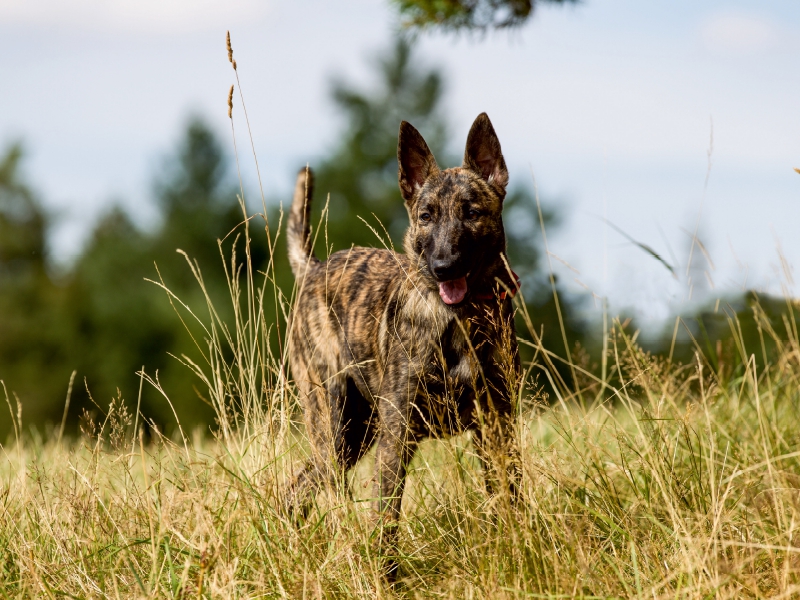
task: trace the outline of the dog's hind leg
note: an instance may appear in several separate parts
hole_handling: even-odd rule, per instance
[[[301,515],[304,517],[309,511],[312,501],[313,493],[319,486],[322,479],[318,466],[313,459],[309,459],[304,464],[295,474],[285,499],[286,509],[290,515]]]
[[[345,391],[342,401],[337,404],[338,418],[334,423],[334,440],[339,467],[345,472],[355,466],[358,462],[374,443],[376,436],[377,413],[374,404],[367,400],[351,377],[347,377],[343,384]],[[345,481],[343,485],[351,492]]]
[[[345,373],[339,373],[327,379],[323,386],[317,386],[307,397],[305,404],[306,429],[311,447],[311,456],[295,476],[289,498],[292,509],[307,512],[314,491],[327,484],[335,488],[347,489],[345,474],[363,455],[373,443],[375,436],[375,419],[370,405]]]
[[[348,379],[346,373],[339,373],[329,379],[326,386],[329,415],[329,428],[331,444],[330,453],[326,462],[329,470],[330,481],[336,484],[340,489],[347,489],[345,477],[347,471],[354,463],[352,450],[348,442],[347,432],[351,424],[347,383]]]
[[[315,492],[326,483],[333,480],[333,462],[335,458],[331,422],[331,403],[329,399],[328,386],[306,380],[297,380],[303,412],[306,432],[310,446],[310,455],[304,464],[296,473],[290,485],[286,499],[287,510],[291,513],[305,515],[309,510]],[[309,369],[309,377],[318,380],[316,373]]]

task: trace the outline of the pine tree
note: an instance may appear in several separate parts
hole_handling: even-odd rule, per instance
[[[23,425],[42,422],[48,415],[54,402],[62,406],[70,374],[67,364],[67,341],[71,334],[71,324],[61,312],[63,289],[54,283],[48,273],[46,242],[50,220],[39,199],[24,179],[22,168],[24,152],[20,143],[14,143],[9,146],[0,160],[0,378],[4,383],[9,399],[14,404],[16,395],[23,403]],[[7,416],[0,419],[0,443],[12,431],[12,422]]]
[[[174,154],[166,160],[154,186],[156,206],[160,214],[160,225],[151,232],[140,231],[122,209],[114,207],[99,221],[85,249],[74,267],[70,285],[70,312],[74,320],[80,323],[79,334],[72,342],[80,373],[101,407],[120,389],[127,402],[135,401],[139,383],[136,373],[143,365],[150,376],[156,375],[169,396],[184,429],[211,422],[213,412],[201,399],[195,389],[200,384],[190,370],[173,357],[188,354],[198,361],[195,344],[184,325],[188,325],[196,340],[203,344],[203,333],[191,317],[183,313],[183,323],[178,316],[165,291],[144,279],[163,282],[180,299],[203,316],[205,301],[199,286],[180,249],[199,265],[206,286],[213,298],[216,309],[224,315],[230,306],[217,240],[222,239],[243,220],[235,189],[231,186],[228,158],[218,139],[202,119],[191,119]],[[175,426],[172,409],[157,392],[145,385],[142,412],[168,430]]]

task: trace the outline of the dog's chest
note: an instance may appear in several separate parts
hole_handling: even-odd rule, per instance
[[[470,324],[453,318],[441,335],[430,336],[427,355],[419,363],[424,366],[420,373],[420,384],[417,388],[418,392],[411,400],[412,414],[420,417],[411,421],[415,435],[422,437],[433,434],[455,434],[471,426],[474,420],[475,401],[481,395],[478,391],[483,388],[482,381],[488,364],[482,348],[475,349]]]
[[[472,350],[469,338],[470,328],[470,322],[463,322],[453,319],[444,333],[438,341],[442,351],[442,355],[439,362],[450,386],[473,386],[480,370],[479,359]]]
[[[441,334],[437,336],[432,336],[431,343],[433,356],[430,362],[433,378],[442,379],[448,389],[454,392],[460,389],[474,389],[478,387],[481,376],[488,373],[496,359],[496,347],[493,341],[498,336],[492,329],[493,324],[480,316],[471,315],[460,318],[452,316]]]
[[[394,331],[403,347],[409,350],[408,356],[415,365],[414,369],[425,379],[426,389],[441,391],[450,395],[459,389],[474,388],[496,359],[496,341],[500,338],[498,327],[501,322],[499,307],[486,304],[463,307],[457,312],[443,305],[435,292],[421,293],[410,293],[398,313],[399,319],[394,326],[388,327]]]

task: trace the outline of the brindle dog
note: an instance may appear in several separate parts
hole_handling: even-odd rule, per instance
[[[378,511],[390,524],[399,516],[405,473],[418,441],[426,437],[472,430],[475,447],[485,466],[489,490],[497,478],[514,488],[516,475],[513,459],[491,476],[489,454],[513,458],[510,421],[514,394],[519,382],[519,364],[511,298],[518,286],[505,261],[505,236],[501,214],[509,178],[500,144],[487,114],[478,115],[469,133],[462,167],[440,170],[425,141],[414,127],[402,121],[398,143],[399,185],[411,223],[404,237],[405,255],[387,249],[355,248],[334,253],[323,263],[313,256],[309,225],[312,179],[309,169],[300,171],[288,225],[289,260],[298,283],[298,297],[290,322],[290,366],[299,390],[313,455],[294,480],[290,500],[294,508],[307,507],[311,490],[353,466],[377,439],[376,475]]]

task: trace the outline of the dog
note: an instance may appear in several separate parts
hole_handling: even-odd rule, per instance
[[[289,364],[298,389],[312,455],[292,481],[288,502],[294,509],[308,507],[312,492],[324,483],[333,483],[376,443],[376,509],[386,525],[398,522],[406,470],[420,440],[428,437],[472,431],[474,445],[484,467],[489,492],[503,479],[514,491],[519,474],[514,459],[512,421],[514,400],[520,379],[519,357],[513,322],[513,296],[520,284],[505,260],[506,241],[501,213],[509,177],[497,135],[486,113],[477,116],[469,132],[462,166],[440,170],[422,135],[408,122],[401,122],[398,141],[399,185],[410,222],[403,241],[404,254],[388,249],[355,247],[334,253],[324,262],[314,257],[309,223],[313,182],[309,168],[299,172],[287,228],[289,260],[297,283],[297,297],[289,318]],[[492,452],[510,459],[498,477],[492,474]]]

